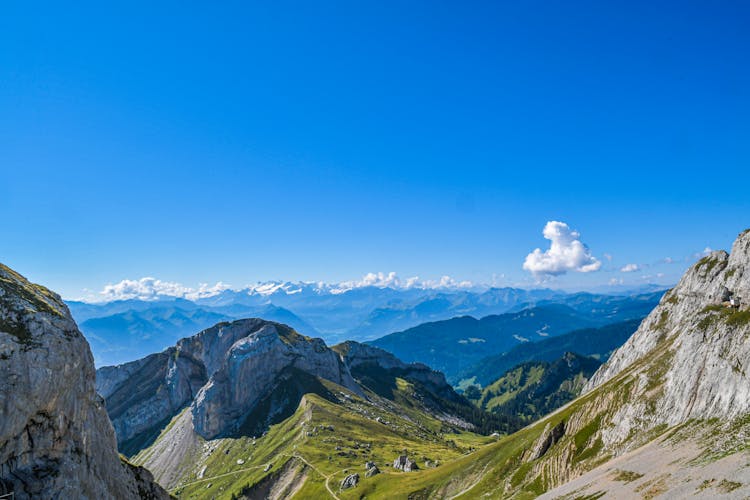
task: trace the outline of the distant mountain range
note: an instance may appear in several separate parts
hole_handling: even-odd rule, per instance
[[[527,304],[517,306],[520,311],[484,317],[480,320],[467,316],[423,324],[370,342],[408,362],[422,362],[444,373],[451,381],[488,355],[499,355],[521,344],[564,334],[576,330],[644,317],[658,302],[663,293],[658,292],[629,297],[608,296],[583,293],[562,297],[555,303],[546,299],[531,307]]]
[[[242,290],[225,290],[210,296],[189,299],[174,297],[160,297],[155,300],[131,299],[100,303],[67,301],[72,314],[89,340],[98,366],[127,362],[166,348],[181,338],[191,335],[220,321],[257,317],[288,324],[305,335],[321,337],[331,344],[346,340],[367,341],[425,323],[469,315],[477,318],[525,309],[538,305],[569,304],[574,309],[587,315],[598,315],[598,307],[611,316],[601,321],[608,322],[627,316],[627,307],[641,308],[639,301],[649,301],[651,294],[622,297],[582,293],[573,294],[547,289],[490,288],[482,290],[367,287],[344,289],[326,285],[282,282],[273,282]],[[589,326],[589,323],[576,323],[575,327]],[[613,301],[620,304],[620,310],[612,306]],[[529,335],[527,331],[520,331],[519,336]]]
[[[573,331],[569,333],[532,342],[521,343],[508,351],[483,358],[456,376],[449,380],[460,388],[470,385],[486,386],[513,367],[526,362],[551,362],[561,357],[564,353],[574,351],[579,354],[596,358],[601,362],[606,361],[611,353],[623,344],[637,329],[643,318],[639,318],[596,328],[589,328]]]

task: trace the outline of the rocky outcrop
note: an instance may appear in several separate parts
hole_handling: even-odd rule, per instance
[[[191,337],[182,340],[174,347],[135,362],[117,366],[101,368],[98,372],[97,386],[106,399],[108,409],[116,430],[119,444],[130,452],[137,452],[137,447],[128,446],[130,442],[140,442],[145,434],[151,434],[188,405],[194,430],[204,438],[209,439],[234,433],[259,403],[273,393],[274,389],[294,371],[329,380],[358,393],[360,389],[336,353],[327,347],[322,340],[304,337],[287,326],[259,319],[248,319],[218,324]]]
[[[368,368],[375,367],[413,382],[417,382],[429,389],[431,394],[453,401],[460,401],[459,397],[447,382],[443,373],[436,371],[421,363],[405,363],[392,354],[377,347],[352,341],[347,341],[332,347],[339,354],[343,362],[350,370],[354,374],[366,372]]]
[[[565,435],[565,424],[563,420],[551,428],[549,422],[540,436],[534,443],[529,451],[524,455],[524,461],[530,462],[544,456],[545,453]]]
[[[415,471],[419,469],[416,462],[412,460],[406,455],[401,455],[395,459],[393,464],[393,468],[405,472],[410,472]]]
[[[365,478],[369,478],[380,473],[379,469],[374,462],[369,461],[365,463],[365,471],[366,469]]]
[[[233,424],[239,421],[252,410],[262,397],[271,392],[278,381],[279,374],[286,369],[293,368],[334,382],[355,392],[359,392],[359,388],[333,351],[326,346],[322,339],[313,339],[301,336],[289,328],[279,324],[264,323],[255,326],[251,335],[245,335],[233,343],[219,364],[206,366],[211,376],[209,381],[199,390],[191,409],[196,430],[204,438],[212,438],[232,430]],[[240,331],[244,328],[242,322],[235,322],[229,326]],[[202,346],[197,339],[191,337],[191,342]]]
[[[351,488],[356,487],[358,483],[360,478],[359,474],[355,473],[346,476],[342,481],[340,487],[341,490],[345,490]]]
[[[114,432],[105,410],[103,401],[95,392],[94,381],[95,375],[93,358],[88,345],[59,296],[43,287],[31,283],[10,269],[0,264],[0,482],[14,493],[16,499],[35,498],[127,499],[150,498],[169,498],[166,492],[154,484],[148,471],[121,461],[117,453]]]

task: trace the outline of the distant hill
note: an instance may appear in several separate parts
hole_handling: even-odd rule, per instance
[[[508,351],[500,354],[484,358],[449,381],[460,387],[470,384],[476,384],[483,387],[489,384],[511,368],[525,362],[536,361],[553,361],[569,351],[596,358],[603,363],[614,350],[620,347],[636,330],[643,319],[639,318],[596,328],[589,328],[573,331],[556,337],[552,337],[534,342],[520,344]]]
[[[467,390],[464,394],[480,408],[498,415],[512,416],[528,423],[536,420],[562,406],[577,397],[586,383],[602,363],[594,358],[568,352],[552,362],[542,361],[525,362],[507,371],[499,378],[491,383],[481,392],[475,389],[471,391]]]
[[[645,316],[659,301],[661,293],[654,293],[629,297],[600,296],[589,294],[578,294],[560,299],[570,304],[547,303],[515,312],[488,316],[479,320],[468,316],[424,324],[374,340],[372,344],[391,352],[403,360],[421,362],[445,373],[449,380],[454,380],[481,359],[494,354],[499,355],[523,343],[560,335],[579,329],[604,325]]]
[[[603,323],[611,323],[625,318],[642,317],[647,315],[659,301],[666,291],[662,289],[645,293],[629,295],[610,295],[582,292],[551,298],[543,298],[539,300],[520,303],[510,308],[508,312],[516,312],[530,307],[554,304],[561,304],[566,305],[581,313],[598,316]]]

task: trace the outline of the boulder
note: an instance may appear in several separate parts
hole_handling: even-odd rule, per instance
[[[408,472],[415,471],[419,469],[415,461],[411,460],[407,455],[401,455],[395,459],[393,464],[393,468],[404,472]]]
[[[340,488],[343,490],[351,488],[356,487],[358,483],[360,478],[359,474],[355,473],[346,476],[342,481]]]

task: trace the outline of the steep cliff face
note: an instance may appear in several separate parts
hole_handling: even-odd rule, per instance
[[[431,394],[453,401],[462,400],[447,382],[443,373],[436,371],[421,363],[405,363],[387,351],[373,346],[352,341],[347,341],[333,347],[340,355],[342,360],[356,378],[365,374],[368,368],[375,367],[403,378],[420,384],[427,388]]]
[[[269,397],[277,386],[289,376],[291,369],[327,379],[358,393],[359,388],[346,367],[335,352],[325,346],[322,340],[305,337],[283,325],[258,319],[247,319],[217,325],[178,342],[176,346],[134,362],[114,367],[103,367],[97,373],[97,388],[107,401],[108,412],[113,421],[121,448],[128,453],[134,453],[148,443],[165,423],[186,406],[190,407],[192,427],[202,438],[209,439],[236,432],[261,401]]]
[[[152,482],[148,472],[122,462],[117,453],[114,433],[101,399],[94,390],[94,363],[88,345],[59,296],[40,286],[29,282],[19,274],[0,264],[0,480],[4,488],[14,492],[16,498],[81,498],[96,499],[119,498],[169,498],[166,493]]]
[[[644,390],[648,385],[657,390],[648,398],[649,408],[644,407],[645,402],[631,401],[618,412],[619,422],[610,439],[617,439],[627,435],[643,419],[654,424],[672,425],[692,419],[718,418],[732,419],[750,412],[750,381],[747,374],[750,369],[750,246],[750,231],[745,231],[736,239],[730,255],[723,251],[714,252],[697,263],[685,274],[677,286],[667,294],[634,334],[592,378],[587,391],[614,378],[635,363],[650,356],[662,358],[661,364],[651,364],[639,372]],[[729,299],[739,302],[740,307],[733,307]]]

